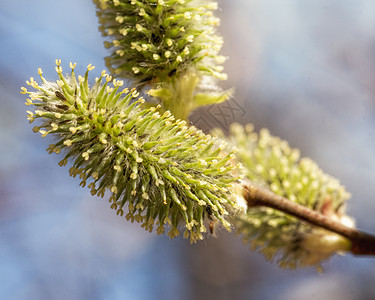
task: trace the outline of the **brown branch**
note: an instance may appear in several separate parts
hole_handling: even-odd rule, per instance
[[[285,198],[277,195],[266,189],[251,184],[248,186],[244,186],[244,197],[247,202],[249,208],[256,206],[264,206],[272,208],[296,217],[313,225],[320,227],[338,234],[350,240],[352,244],[350,251],[356,255],[375,255],[375,236],[369,234],[360,230],[346,226],[341,223],[331,219],[316,211],[299,204],[292,202]]]

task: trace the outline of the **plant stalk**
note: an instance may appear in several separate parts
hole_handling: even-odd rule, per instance
[[[341,223],[329,218],[322,214],[316,211],[299,204],[293,202],[284,197],[277,195],[270,191],[264,188],[252,184],[244,186],[244,190],[243,194],[249,208],[257,206],[263,206],[272,208],[288,214],[314,225],[325,229],[340,235],[351,241],[351,246],[350,253],[357,255],[375,255],[375,236],[351,227],[346,226]]]

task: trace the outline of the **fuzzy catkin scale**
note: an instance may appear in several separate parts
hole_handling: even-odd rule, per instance
[[[287,142],[271,135],[265,128],[258,134],[253,131],[253,125],[242,126],[238,124],[233,124],[228,137],[218,130],[215,134],[228,141],[231,148],[237,147],[236,156],[242,164],[245,177],[252,182],[268,189],[278,195],[317,211],[330,218],[353,227],[352,220],[345,215],[345,202],[350,196],[336,179],[324,173],[310,158],[300,158],[299,150],[290,148]],[[291,268],[307,266],[315,266],[320,267],[320,262],[328,258],[333,254],[348,247],[348,241],[341,236],[313,226],[293,217],[271,208],[259,207],[250,207],[246,214],[240,216],[235,222],[238,231],[242,236],[245,242],[250,243],[252,248],[257,250],[270,260],[277,258],[280,266]]]
[[[161,0],[148,1],[140,0],[93,0],[97,7],[97,14],[101,25],[100,29],[105,37],[110,37],[110,41],[106,42],[106,46],[112,49],[112,54],[106,58],[107,66],[114,75],[123,78],[133,78],[136,85],[141,86],[147,84],[164,83],[175,77],[179,77],[192,70],[200,76],[208,75],[225,80],[226,75],[222,73],[224,58],[218,54],[222,46],[222,38],[216,34],[215,27],[219,23],[219,19],[213,16],[213,12],[217,7],[217,3],[209,0],[171,0],[167,1]]]
[[[233,154],[223,154],[222,148],[215,139],[192,126],[187,126],[185,121],[177,120],[167,111],[160,115],[158,107],[142,108],[143,101],[136,90],[120,89],[122,82],[114,79],[110,88],[111,77],[103,71],[93,86],[89,87],[88,74],[93,68],[90,64],[85,75],[76,77],[74,70],[76,65],[71,64],[71,75],[62,75],[61,61],[57,60],[57,71],[59,78],[56,83],[47,81],[38,69],[43,84],[39,85],[33,78],[26,82],[36,90],[31,92],[23,87],[21,93],[29,94],[26,104],[35,106],[35,111],[28,111],[30,123],[37,119],[41,119],[41,125],[34,127],[33,132],[40,132],[43,136],[52,135],[58,140],[47,149],[51,153],[67,153],[59,165],[66,165],[69,159],[73,160],[73,165],[70,169],[70,175],[81,177],[81,186],[88,184],[92,195],[103,196],[108,189],[111,193],[110,200],[112,209],[116,210],[118,215],[125,215],[126,219],[142,223],[142,227],[151,232],[156,225],[158,234],[164,233],[166,226],[170,228],[168,235],[172,238],[179,235],[181,228],[185,229],[184,236],[194,242],[202,238],[206,228],[205,224],[209,218],[217,220],[226,228],[231,229],[226,217],[229,211],[236,209],[236,200],[231,193],[236,179],[231,172],[236,166],[230,163]]]

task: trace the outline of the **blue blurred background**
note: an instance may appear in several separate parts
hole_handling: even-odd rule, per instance
[[[264,261],[262,256],[247,249],[237,236],[221,231],[218,239],[209,237],[199,244],[190,246],[186,240],[157,237],[115,215],[105,200],[91,197],[89,191],[78,186],[78,180],[68,177],[68,168],[58,168],[59,157],[45,152],[51,140],[32,133],[26,118],[25,97],[18,92],[30,76],[37,77],[37,68],[42,67],[46,78],[55,79],[54,60],[60,57],[66,70],[70,61],[78,63],[78,70],[83,71],[90,62],[96,66],[96,75],[104,68],[104,58],[107,54],[98,29],[94,6],[90,0],[72,1],[13,0],[0,3],[0,238],[0,299],[264,299],[288,300],[293,299],[375,299],[375,259],[336,256],[324,265],[325,273],[321,275],[310,269],[291,271],[278,269],[277,265]],[[204,128],[227,127],[230,122],[254,123],[257,129],[266,127],[318,162],[322,169],[339,179],[353,195],[348,205],[349,214],[355,217],[359,227],[375,233],[375,203],[373,199],[375,184],[375,2],[363,0],[283,0],[221,0],[219,14],[222,20],[221,27],[225,42],[223,54],[229,57],[226,67],[229,79],[222,87],[236,87],[236,97],[228,103],[217,107],[204,108],[192,116],[192,121]]]

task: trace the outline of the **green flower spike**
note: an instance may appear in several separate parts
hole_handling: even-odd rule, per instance
[[[142,108],[143,99],[139,98],[136,90],[121,89],[122,81],[113,80],[104,70],[91,88],[88,82],[88,72],[94,68],[90,64],[85,75],[76,77],[74,70],[76,65],[70,64],[71,75],[62,75],[61,61],[57,60],[56,70],[60,79],[55,82],[49,82],[42,75],[41,68],[38,72],[42,81],[41,86],[32,78],[27,83],[37,91],[30,92],[24,87],[20,93],[29,94],[26,104],[36,106],[36,111],[28,111],[28,119],[32,122],[36,119],[41,119],[41,126],[34,127],[33,131],[41,133],[42,137],[51,134],[58,140],[47,149],[51,153],[67,152],[64,159],[59,162],[60,166],[66,165],[69,159],[73,159],[73,165],[70,169],[70,175],[74,177],[78,175],[81,179],[81,186],[88,184],[92,195],[104,196],[106,190],[110,191],[111,208],[116,210],[118,215],[125,215],[127,220],[138,221],[147,231],[151,231],[156,224],[158,234],[164,233],[166,223],[171,227],[168,234],[171,238],[178,236],[181,228],[185,230],[184,237],[193,242],[202,239],[208,223],[215,220],[230,230],[230,224],[225,220],[229,212],[237,209],[237,200],[233,195],[236,179],[231,173],[236,167],[231,162],[234,154],[223,154],[222,147],[215,139],[192,126],[188,127],[185,121],[177,120],[168,112],[160,114],[157,107]]]
[[[226,79],[226,74],[222,73],[223,68],[221,65],[226,59],[219,54],[223,42],[221,37],[215,34],[215,28],[219,23],[219,19],[213,16],[213,12],[217,7],[217,3],[209,0],[151,0],[94,0],[98,9],[97,14],[101,24],[100,29],[104,36],[109,36],[112,42],[105,42],[106,46],[113,49],[111,55],[106,58],[107,67],[116,77],[133,79],[135,86],[140,87],[148,84],[154,89],[149,92],[153,96],[160,99],[163,110],[170,110],[177,118],[186,119],[190,111],[200,105],[206,105],[225,101],[230,96],[230,92],[219,92],[213,82],[213,78]],[[206,96],[194,95],[195,87],[208,94]],[[210,84],[200,84],[210,80]]]
[[[299,150],[291,149],[286,142],[276,137],[271,136],[267,130],[263,129],[259,135],[253,132],[253,125],[248,125],[244,128],[237,123],[231,126],[231,137],[225,137],[222,132],[217,131],[216,134],[229,141],[230,146],[237,148],[236,156],[243,165],[247,179],[254,183],[264,187],[281,196],[312,209],[320,212],[324,215],[349,226],[354,226],[353,221],[345,213],[345,202],[350,196],[336,179],[329,176],[319,169],[313,161],[307,158],[300,159]],[[238,218],[236,226],[246,242],[250,242],[252,248],[259,250],[269,261],[278,258],[279,266],[291,268],[310,266],[320,267],[320,262],[327,259],[336,252],[348,251],[351,243],[346,239],[336,234],[309,224],[271,208],[259,207],[253,207],[248,209],[247,213]]]

